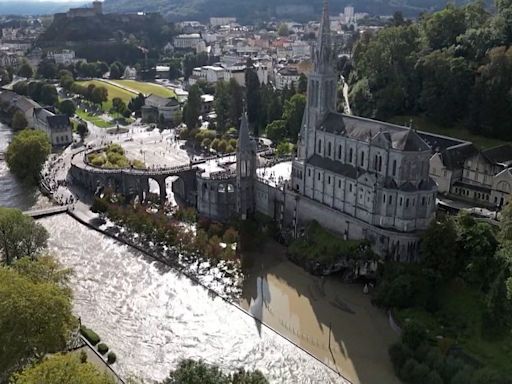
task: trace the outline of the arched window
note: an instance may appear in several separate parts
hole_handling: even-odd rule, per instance
[[[397,162],[396,160],[393,160],[392,173],[393,176],[396,176]]]
[[[321,154],[322,150],[322,142],[320,138],[318,141],[318,154]]]
[[[363,152],[361,152],[361,159],[360,164],[362,168],[364,165],[365,153]]]
[[[328,157],[332,156],[331,155],[331,142],[328,142]]]
[[[381,172],[382,170],[382,157],[383,156],[379,155],[378,162],[378,171]]]
[[[353,150],[354,149],[350,148],[349,153],[349,162],[352,163],[353,161]]]
[[[338,154],[337,156],[339,160],[341,160],[342,154],[342,147],[340,144],[338,147]]]

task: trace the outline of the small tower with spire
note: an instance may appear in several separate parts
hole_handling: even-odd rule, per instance
[[[237,211],[243,221],[255,211],[254,186],[254,182],[256,177],[257,159],[257,149],[255,141],[250,137],[248,119],[246,110],[242,115],[237,146],[236,172],[237,192]]]
[[[308,77],[308,81],[307,102],[303,118],[298,145],[298,159],[306,159],[314,154],[315,138],[315,130],[327,113],[336,111],[337,99],[337,78],[334,66],[334,52],[331,39],[330,22],[328,7],[328,0],[324,0],[322,18],[320,24],[320,28],[317,42],[312,51],[313,63],[313,71]]]

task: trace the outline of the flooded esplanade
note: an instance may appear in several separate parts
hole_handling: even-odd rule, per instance
[[[40,220],[50,233],[49,249],[63,265],[74,270],[71,286],[74,293],[74,310],[84,324],[94,329],[115,350],[118,357],[116,368],[123,377],[134,375],[150,381],[164,379],[181,358],[201,359],[218,365],[227,370],[243,367],[262,370],[271,383],[345,383],[344,379],[309,355],[272,331],[264,327],[235,307],[218,298],[214,298],[202,287],[167,267],[148,259],[135,251],[85,227],[65,214]]]

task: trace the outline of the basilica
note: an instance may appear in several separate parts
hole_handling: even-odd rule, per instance
[[[418,257],[419,239],[435,215],[437,186],[429,175],[429,161],[432,155],[431,140],[411,128],[343,114],[336,112],[337,99],[337,77],[334,68],[334,54],[331,43],[328,10],[325,2],[318,40],[313,53],[314,68],[308,79],[307,102],[300,132],[295,160],[285,163],[274,163],[259,157],[254,140],[250,136],[246,115],[242,118],[236,158],[231,165],[212,172],[204,170],[197,175],[197,207],[200,214],[221,220],[235,215],[244,218],[256,212],[272,217],[283,227],[297,235],[307,222],[315,220],[328,229],[348,239],[370,239],[375,251],[387,259],[411,261]]]

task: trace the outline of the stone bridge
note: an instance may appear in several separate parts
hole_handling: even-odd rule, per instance
[[[136,169],[132,168],[116,169],[110,169],[97,167],[93,166],[86,161],[87,155],[95,151],[86,152],[82,151],[73,155],[71,163],[70,173],[74,182],[84,187],[95,194],[102,188],[109,188],[116,192],[120,193],[129,198],[138,196],[141,201],[146,201],[149,194],[149,180],[151,179],[158,183],[160,192],[160,197],[161,201],[166,201],[167,197],[166,180],[170,177],[174,176],[179,178],[172,184],[172,191],[183,201],[194,206],[196,202],[196,182],[197,164],[203,163],[208,160],[204,160],[170,168],[158,168]]]

